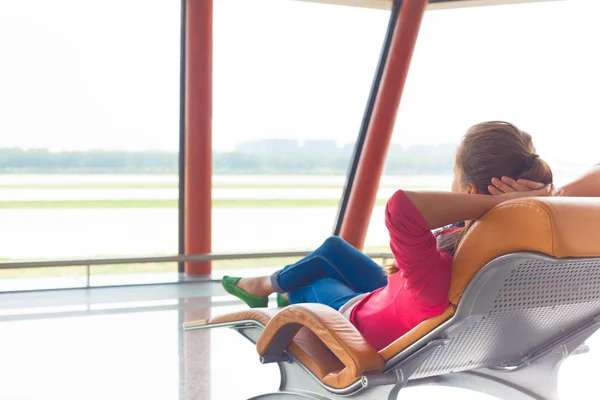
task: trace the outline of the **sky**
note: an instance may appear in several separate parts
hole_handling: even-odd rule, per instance
[[[177,151],[178,147],[180,2],[175,0],[0,0],[0,147],[49,148],[56,150],[113,149]],[[595,117],[600,104],[600,53],[598,49],[600,1],[594,0],[569,0],[539,3],[428,11],[424,18],[391,141],[405,145],[456,142],[469,126],[484,120],[509,120],[533,135],[539,153],[551,162],[580,165],[599,162],[600,128]],[[390,12],[287,0],[214,0],[214,90],[213,139],[215,151],[233,150],[238,142],[267,138],[330,139],[342,144],[356,140]]]

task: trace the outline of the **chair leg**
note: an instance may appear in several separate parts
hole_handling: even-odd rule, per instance
[[[562,359],[557,360],[547,359],[541,360],[520,370],[507,372],[503,371],[488,369],[484,369],[449,375],[450,379],[460,380],[462,384],[461,387],[487,394],[506,400],[559,400],[557,389],[557,378],[558,372]]]
[[[527,366],[514,371],[483,369],[447,374],[434,377],[421,379],[409,382],[408,387],[415,387],[428,385],[447,386],[470,390],[506,400],[559,400],[557,393],[557,376],[560,364],[564,358],[556,351],[546,357],[542,358]]]
[[[251,400],[282,399],[340,400],[345,400],[348,396],[359,398],[363,400],[395,400],[399,398],[399,393],[415,370],[438,348],[446,344],[446,340],[441,339],[432,341],[414,354],[405,359],[403,363],[393,366],[385,373],[371,373],[363,375],[360,382],[345,390],[337,391],[331,389],[327,390],[314,376],[292,358],[287,361],[277,363],[280,370],[281,379],[279,392],[267,394],[252,398]]]
[[[291,393],[281,392],[277,392],[273,393],[265,394],[254,397],[248,400],[328,400],[327,398],[321,397],[312,397],[315,395],[307,394],[296,393],[290,392]]]
[[[277,362],[280,372],[280,380],[279,391],[271,393],[267,393],[253,397],[247,400],[329,400],[332,398],[326,395],[325,389],[320,386],[310,374],[308,374],[297,362]]]
[[[452,387],[469,390],[493,396],[500,399],[521,400],[536,400],[541,398],[532,396],[524,392],[519,388],[513,387],[506,382],[497,380],[484,375],[472,372],[459,372],[457,373],[447,374],[410,381],[406,387],[439,386],[443,386]]]
[[[349,396],[358,398],[362,400],[395,400],[401,385],[397,383],[381,384],[366,388],[362,387],[357,388],[356,392],[348,393],[334,393],[327,390],[317,382],[315,378],[296,362],[279,362],[278,365],[280,369],[281,381],[279,391],[274,393],[268,393],[254,397],[248,400],[273,400],[277,399],[286,400],[345,400]]]

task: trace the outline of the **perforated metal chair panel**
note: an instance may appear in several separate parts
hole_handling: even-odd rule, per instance
[[[506,256],[493,261],[478,273],[465,292],[453,321],[463,321],[458,325],[439,333],[451,340],[447,345],[436,350],[410,379],[415,379],[484,367],[518,364],[521,360],[553,340],[600,315],[600,259],[560,260],[536,254],[519,253]]]

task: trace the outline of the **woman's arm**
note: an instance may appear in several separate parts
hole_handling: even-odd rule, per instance
[[[396,265],[405,280],[404,285],[421,304],[434,308],[442,305],[446,306],[448,301],[448,285],[450,281],[450,268],[446,268],[451,263],[451,256],[438,248],[436,238],[430,230],[456,222],[476,219],[496,205],[511,198],[550,194],[551,189],[550,185],[540,190],[527,192],[515,192],[499,196],[462,194],[442,192],[419,192],[398,190],[388,201],[386,208],[386,225],[390,234],[390,247],[394,255]]]
[[[553,189],[553,185],[548,185],[540,189],[523,192],[516,191],[496,196],[442,192],[423,192],[403,191],[410,201],[413,203],[423,217],[430,229],[434,229],[461,221],[473,220],[479,218],[493,207],[507,200],[520,197],[546,196],[552,193]]]
[[[600,197],[600,165],[596,165],[583,175],[560,189],[557,194],[562,196],[581,197]],[[517,180],[507,177],[502,177],[501,179],[493,178],[492,183],[489,187],[490,193],[497,195],[517,191],[528,191],[542,187],[542,183],[521,179]]]
[[[581,177],[562,187],[563,192],[562,196],[583,197],[600,197],[600,165],[596,165]]]

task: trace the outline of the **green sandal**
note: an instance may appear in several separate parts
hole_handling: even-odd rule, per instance
[[[291,304],[289,302],[281,293],[277,293],[277,298],[276,296],[277,302],[277,306],[280,307],[285,307]]]
[[[224,276],[222,279],[222,285],[227,292],[234,296],[239,298],[251,308],[259,308],[268,306],[268,297],[262,297],[250,294],[237,286],[237,283],[243,278],[237,277]]]

